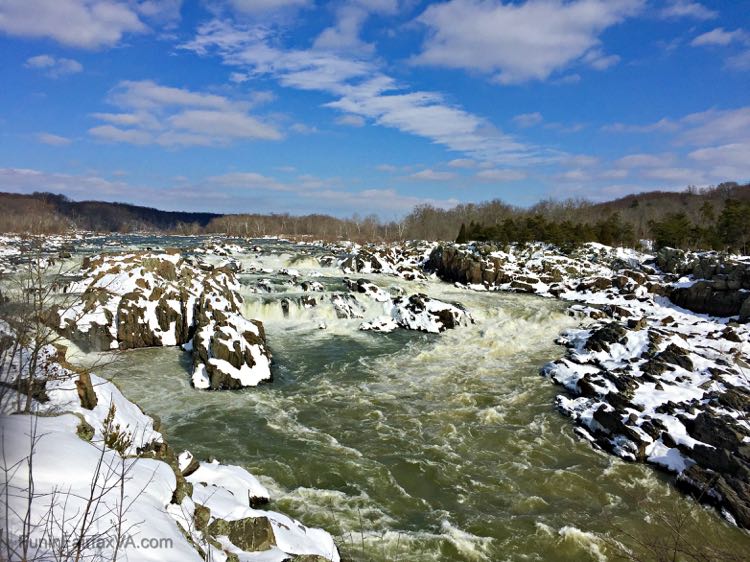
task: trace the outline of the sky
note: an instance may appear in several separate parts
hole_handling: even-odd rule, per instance
[[[421,203],[442,207],[497,198],[523,207],[544,199],[583,198],[597,202],[647,190],[677,190],[729,181],[750,182],[750,0],[695,1],[683,0],[337,0],[0,0],[0,191],[62,193],[71,198],[129,202],[173,210],[377,216],[386,220],[399,218]]]

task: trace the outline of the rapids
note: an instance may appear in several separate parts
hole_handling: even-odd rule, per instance
[[[627,463],[595,450],[574,434],[571,422],[554,410],[553,399],[560,390],[538,374],[540,366],[564,353],[553,341],[560,331],[575,324],[561,302],[524,295],[470,292],[436,281],[417,284],[377,275],[367,277],[385,289],[398,287],[467,306],[476,324],[435,335],[400,330],[386,334],[357,331],[361,319],[339,319],[328,302],[309,309],[293,303],[285,314],[279,300],[304,294],[275,272],[242,273],[246,316],[263,320],[273,358],[273,383],[237,392],[202,392],[189,387],[189,356],[175,348],[131,351],[104,369],[129,398],[161,418],[167,437],[176,450],[188,449],[200,458],[214,457],[249,469],[271,490],[274,508],[335,534],[344,558],[358,560],[605,560],[610,550],[604,542],[630,534],[646,538],[659,531],[652,524],[663,513],[690,513],[707,534],[746,553],[750,547],[748,535],[725,523],[717,514],[680,495],[662,474],[647,466]],[[328,291],[345,291],[340,272],[309,259],[281,254],[241,259],[246,269],[251,263],[275,270],[291,266],[321,282]],[[381,305],[359,294],[367,319],[379,313]],[[273,293],[251,292],[258,279],[272,279]]]

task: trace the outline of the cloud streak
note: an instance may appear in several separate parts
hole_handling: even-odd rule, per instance
[[[152,81],[122,81],[110,92],[109,102],[122,110],[114,113],[96,113],[91,115],[102,123],[89,129],[89,133],[95,138],[106,141],[145,145],[155,144],[167,147],[224,145],[241,140],[280,140],[283,135],[275,126],[250,114],[251,102],[231,100],[227,97],[160,85]]]

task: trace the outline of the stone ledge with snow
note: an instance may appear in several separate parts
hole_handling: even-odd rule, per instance
[[[129,349],[156,346],[184,345],[193,352],[194,371],[192,381],[198,389],[232,389],[256,385],[271,378],[270,359],[261,322],[243,318],[240,308],[239,284],[232,269],[214,266],[194,258],[186,258],[176,251],[163,253],[144,252],[86,257],[82,265],[83,279],[69,284],[66,289],[68,293],[79,295],[71,305],[60,309],[58,328],[62,334],[85,350]]]

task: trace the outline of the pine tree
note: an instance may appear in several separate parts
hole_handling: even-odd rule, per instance
[[[459,233],[456,239],[456,243],[463,244],[467,242],[466,226],[465,223],[462,223],[460,229]]]

